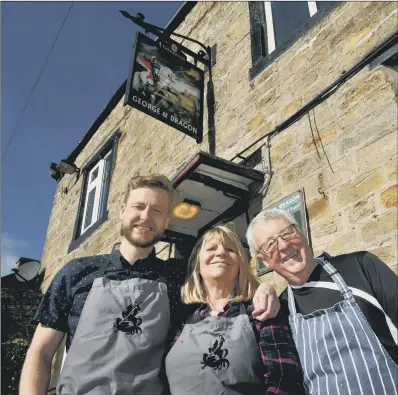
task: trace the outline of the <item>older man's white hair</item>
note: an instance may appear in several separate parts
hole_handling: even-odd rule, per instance
[[[255,225],[261,223],[282,218],[288,222],[297,226],[298,228],[298,224],[296,220],[293,215],[283,210],[275,208],[270,209],[265,209],[260,212],[252,221],[247,229],[246,236],[250,251],[251,257],[256,257],[258,249],[258,246],[255,245],[253,235],[253,230]]]

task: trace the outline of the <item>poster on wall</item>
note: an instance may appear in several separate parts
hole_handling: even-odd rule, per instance
[[[194,65],[186,61],[184,55],[173,45],[169,47],[159,41],[155,41],[141,33],[137,33],[129,75],[127,82],[124,105],[129,105],[196,139],[199,144],[202,140],[203,132],[203,106],[204,72]]]
[[[266,207],[266,209],[277,208],[285,211],[293,215],[299,226],[299,227],[306,237],[309,242],[310,242],[308,227],[308,221],[306,213],[306,207],[305,202],[304,189],[301,189],[283,198],[270,206]],[[272,270],[262,263],[258,258],[257,261],[257,274],[259,275],[264,274]]]

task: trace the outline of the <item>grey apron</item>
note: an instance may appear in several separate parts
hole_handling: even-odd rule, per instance
[[[323,395],[397,395],[397,387],[398,367],[384,348],[374,333],[355,300],[353,294],[340,275],[333,266],[322,258],[317,258],[318,262],[331,277],[341,292],[344,300],[327,309],[318,310],[308,315],[297,314],[292,288],[288,286],[288,298],[290,314],[289,321],[304,373],[304,381],[308,388],[310,394]]]
[[[130,395],[134,394],[147,395],[160,395],[164,389],[159,376],[162,358],[164,354],[170,319],[169,300],[166,285],[161,278],[157,281],[136,278],[120,281],[103,278],[108,262],[101,269],[99,278],[95,279],[85,304],[57,386],[57,395]]]
[[[258,380],[261,376],[262,366],[260,353],[251,324],[242,302],[239,316],[230,318],[210,316],[195,324],[188,322],[184,327],[179,338],[166,357],[166,371],[172,395],[201,395],[264,394],[264,384]]]

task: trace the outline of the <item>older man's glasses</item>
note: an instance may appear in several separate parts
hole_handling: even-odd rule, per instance
[[[286,241],[290,240],[297,236],[298,232],[296,227],[294,224],[290,224],[284,229],[275,237],[272,237],[265,242],[259,249],[259,253],[263,253],[268,255],[270,254],[276,250],[278,246],[278,238],[280,238]]]

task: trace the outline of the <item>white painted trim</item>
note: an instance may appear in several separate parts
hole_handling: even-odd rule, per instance
[[[385,312],[380,304],[377,299],[363,291],[353,287],[348,287],[352,292],[356,296],[361,298],[365,300],[381,311],[384,315],[391,334],[395,342],[398,346],[398,331],[388,315]],[[312,281],[308,282],[301,286],[295,286],[291,285],[292,289],[309,288],[323,288],[335,290],[340,291],[337,284],[329,282],[322,282]]]
[[[311,17],[316,14],[318,10],[317,7],[316,1],[308,1],[308,5],[310,17]]]
[[[81,225],[81,235],[94,224],[96,223],[99,217],[100,204],[103,192],[104,187],[105,175],[105,168],[106,160],[110,157],[111,149],[105,156],[104,158],[100,159],[96,165],[92,168],[88,174],[87,179],[87,183],[86,194],[84,203],[84,207]],[[87,210],[88,197],[90,193],[94,189],[96,189],[94,197],[93,210],[91,221],[89,224],[85,224],[85,218]],[[98,174],[95,180],[91,181],[91,174],[98,168]]]
[[[269,1],[265,1],[264,4],[265,15],[266,19],[267,39],[267,54],[269,54],[273,52],[276,48],[273,20],[271,2]]]

